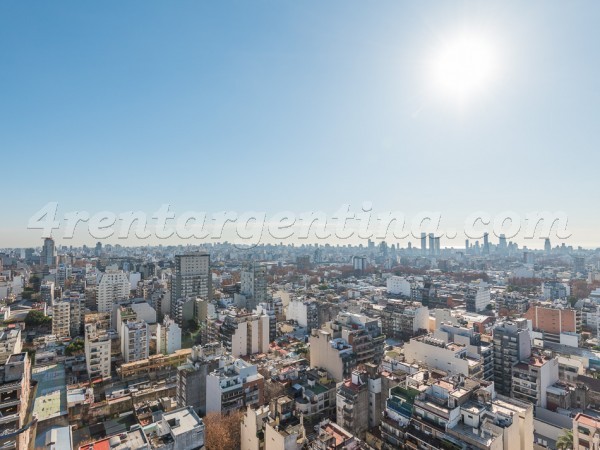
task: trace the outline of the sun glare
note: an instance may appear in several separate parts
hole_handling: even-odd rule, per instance
[[[483,93],[493,80],[497,69],[496,52],[491,43],[482,37],[468,34],[463,34],[451,40],[445,41],[434,55],[431,66],[433,83],[439,94],[449,96],[460,102],[464,102],[479,94]]]

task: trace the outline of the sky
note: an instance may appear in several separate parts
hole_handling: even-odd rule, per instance
[[[282,211],[322,211],[331,214],[347,203],[355,210],[370,201],[374,211],[400,211],[410,218],[422,211],[439,211],[445,224],[458,230],[473,211],[485,211],[493,216],[508,210],[523,216],[534,211],[562,211],[569,217],[570,245],[600,246],[598,196],[600,77],[599,41],[600,3],[589,1],[511,1],[483,2],[461,1],[178,1],[7,1],[0,2],[0,159],[3,191],[0,219],[0,247],[40,246],[42,231],[26,229],[30,218],[49,202],[58,202],[57,220],[72,211],[102,212],[145,211],[149,216],[165,203],[175,211],[263,211],[270,215]],[[431,64],[443,47],[465,33],[490,45],[495,73],[466,100],[458,101],[432,83]],[[82,231],[72,243],[94,244]],[[459,235],[455,242],[446,241],[443,245],[462,246],[465,238]],[[544,242],[537,238],[526,245],[539,248]]]

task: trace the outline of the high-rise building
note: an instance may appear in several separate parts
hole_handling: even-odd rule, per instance
[[[530,334],[527,328],[527,319],[518,319],[514,321],[501,322],[493,328],[494,375],[494,382],[496,391],[501,394],[509,396],[511,393],[513,367],[521,361],[528,359],[531,355],[531,339]]]
[[[44,242],[40,256],[40,264],[44,266],[52,267],[56,266],[57,254],[54,240],[51,238],[45,238]]]
[[[144,321],[138,321],[128,320],[121,323],[122,330],[121,335],[121,352],[125,363],[146,359],[149,357],[149,344],[150,336],[148,324]]]
[[[40,287],[40,299],[48,305],[52,305],[54,299],[55,283],[50,281],[44,281]]]
[[[490,253],[489,234],[490,233],[485,232],[483,238],[483,252],[485,255],[489,255]]]
[[[546,254],[550,254],[552,249],[551,247],[551,243],[549,238],[545,238],[544,245],[544,251]]]
[[[421,251],[422,255],[426,255],[427,251],[427,237],[426,233],[423,232],[422,231],[420,240],[421,244],[420,243]]]
[[[161,353],[165,355],[170,355],[181,348],[181,328],[167,315],[164,319],[162,324],[157,325],[156,335],[157,345],[157,353]]]
[[[385,337],[381,331],[378,319],[346,312],[338,313],[336,320],[327,323],[320,329],[313,329],[309,338],[310,346],[310,367],[315,368],[324,368],[337,382],[349,377],[353,369],[359,364],[373,363],[378,364],[382,362]]]
[[[243,307],[250,311],[254,310],[258,304],[268,302],[267,266],[258,262],[254,262],[247,265],[241,272],[241,279],[240,294],[238,297],[238,306]]]
[[[31,419],[32,413],[33,400],[32,395],[34,391],[31,384],[31,363],[27,353],[15,353],[10,355],[4,364],[0,368],[0,390],[2,394],[0,398],[0,411],[2,420],[0,422],[0,448],[8,450],[16,450],[29,448],[36,418]]]
[[[354,370],[349,378],[338,385],[336,399],[336,423],[347,430],[351,430],[358,438],[363,439],[367,430],[379,425],[381,418],[381,379],[375,372],[369,373],[366,371]]]
[[[118,302],[129,298],[130,290],[130,283],[128,277],[123,271],[117,270],[107,270],[107,272],[103,274],[97,287],[97,306],[98,312],[112,312],[114,304]]]
[[[236,315],[230,314],[225,317],[221,323],[216,323],[212,326],[218,326],[218,339],[231,354],[235,357],[244,356],[259,353],[265,353],[269,351],[270,335],[270,317],[266,314],[245,313]]]
[[[509,249],[508,248],[506,237],[503,233],[499,237],[498,251],[501,253],[507,253],[505,252]]]
[[[186,363],[178,367],[177,376],[177,387],[176,396],[178,407],[189,406],[193,407],[196,412],[202,416],[206,415],[206,379],[208,374],[219,368],[219,360],[224,354],[224,349],[220,343],[213,343],[200,346],[194,346]]]
[[[102,378],[106,378],[110,377],[111,367],[111,340],[107,333],[103,330],[98,329],[96,323],[89,323],[85,325],[85,339],[84,344],[87,370],[90,380],[98,377]]]
[[[367,258],[364,256],[353,256],[352,259],[353,267],[354,271],[361,272],[365,271],[367,267]]]
[[[429,253],[430,255],[434,255],[435,253],[435,237],[434,233],[430,233],[429,236]]]
[[[406,301],[389,300],[386,306],[380,312],[382,331],[388,338],[393,338],[406,340],[411,338],[419,332],[426,331],[429,327],[429,309],[418,302]]]
[[[70,327],[71,305],[68,299],[61,299],[52,303],[52,334],[58,338],[66,338],[70,337]]]
[[[171,309],[170,316],[177,321],[181,314],[177,314],[178,301],[192,297],[200,297],[209,301],[212,299],[212,277],[210,269],[210,254],[202,252],[197,252],[193,253],[187,253],[175,256],[175,272],[173,275],[171,289]],[[184,324],[178,322],[181,327]]]

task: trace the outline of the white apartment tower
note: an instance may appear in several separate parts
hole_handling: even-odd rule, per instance
[[[110,377],[111,365],[111,340],[104,330],[97,330],[96,324],[86,324],[85,329],[85,349],[86,363],[88,374],[91,380],[97,377],[105,378]]]
[[[165,355],[169,355],[180,349],[181,349],[181,328],[167,315],[164,319],[162,324],[158,324],[156,333],[157,341],[157,353],[161,353]]]
[[[149,328],[147,323],[144,321],[129,320],[122,323],[121,342],[121,352],[125,363],[146,359],[149,357]]]
[[[130,291],[130,283],[128,277],[123,271],[117,270],[109,270],[103,274],[97,288],[97,306],[98,312],[112,312],[114,303],[119,301],[128,299]]]

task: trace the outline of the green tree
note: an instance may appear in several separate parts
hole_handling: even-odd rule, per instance
[[[44,314],[43,312],[36,310],[32,310],[28,312],[28,313],[24,321],[27,326],[33,326],[33,327],[37,326],[46,325],[50,324],[52,319]]]
[[[573,435],[572,430],[566,429],[564,429],[564,433],[558,438],[556,445],[557,450],[568,450],[573,449]]]
[[[83,339],[76,339],[66,346],[65,350],[65,354],[68,356],[78,355],[83,353],[85,344]]]

